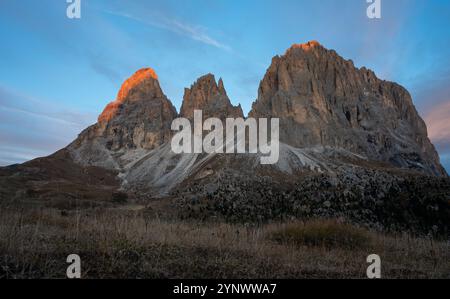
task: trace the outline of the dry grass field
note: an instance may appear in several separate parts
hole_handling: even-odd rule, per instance
[[[142,206],[129,206],[76,210],[64,210],[23,205],[0,206],[0,278],[65,278],[67,265],[66,259],[69,254],[77,254],[81,257],[83,278],[292,278],[366,278],[366,259],[369,254],[378,254],[382,259],[382,278],[450,278],[450,243],[444,240],[438,241],[427,237],[417,238],[406,235],[385,235],[333,220],[318,220],[307,222],[274,223],[256,226],[227,224],[218,222],[199,222],[157,217]]]

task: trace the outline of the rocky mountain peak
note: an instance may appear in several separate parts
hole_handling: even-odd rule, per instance
[[[306,43],[299,44],[295,44],[290,47],[287,52],[296,49],[300,49],[306,51],[312,50],[312,49],[320,47],[324,47],[317,41],[313,40]]]
[[[136,149],[153,149],[169,141],[172,134],[171,123],[177,116],[176,109],[162,91],[155,71],[150,68],[145,68],[138,71],[123,83],[116,100],[108,104],[98,119],[98,123],[83,131],[79,136],[69,147],[76,160],[84,164],[92,164],[108,168],[116,168],[114,160],[111,156],[112,152]]]
[[[144,68],[139,70],[123,83],[118,93],[116,100],[107,105],[103,112],[98,119],[99,122],[108,122],[118,113],[122,104],[128,101],[151,100],[151,99],[164,97],[164,95],[159,84],[158,77],[155,71],[150,68]]]
[[[222,78],[219,78],[218,85],[218,89],[220,94],[226,95],[226,92]]]
[[[214,75],[208,74],[199,78],[190,88],[186,88],[180,113],[181,117],[192,118],[194,110],[203,110],[203,114],[205,118],[212,117],[217,117],[223,119],[230,117],[243,117],[243,113],[240,106],[235,107],[231,103],[227,95],[222,78],[217,84]]]
[[[149,91],[153,91],[158,92],[162,90],[157,83],[158,81],[158,77],[156,73],[153,69],[149,68],[144,68],[139,70],[123,83],[118,95],[117,100],[122,101],[128,98],[132,97],[136,98],[136,92],[145,88]],[[148,88],[152,86],[154,88]]]
[[[305,44],[294,45],[281,56],[275,56],[260,85],[257,99],[249,115],[253,117],[280,117],[280,141],[298,148],[321,146],[344,149],[372,160],[387,162],[396,166],[413,168],[433,174],[444,175],[445,171],[440,164],[438,155],[427,136],[426,126],[414,107],[410,94],[398,84],[381,80],[371,71],[365,68],[357,69],[351,60],[344,59],[333,50],[326,49],[317,42],[309,42]]]

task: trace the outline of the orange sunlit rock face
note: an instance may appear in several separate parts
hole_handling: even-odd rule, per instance
[[[127,96],[131,90],[145,81],[145,80],[150,79],[158,80],[158,77],[154,70],[150,68],[146,68],[139,70],[132,76],[123,83],[121,88],[118,94],[117,100],[119,101],[123,101]]]
[[[105,108],[101,115],[99,116],[98,121],[99,122],[107,122],[111,119],[116,115],[118,110],[120,109],[121,103],[117,101],[116,101],[109,103]]]
[[[302,49],[306,51],[308,51],[316,47],[318,47],[322,45],[317,41],[313,40],[315,41],[310,41],[306,43],[300,44],[296,44],[292,45],[290,49],[293,49],[298,48]]]
[[[131,91],[142,84],[147,80],[158,80],[158,76],[154,70],[150,68],[144,68],[139,70],[122,84],[121,88],[119,92],[116,100],[108,104],[98,119],[99,122],[107,122],[115,116],[119,110],[122,104],[127,98]]]

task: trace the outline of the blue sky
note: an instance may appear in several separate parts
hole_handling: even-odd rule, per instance
[[[223,79],[228,93],[234,104],[241,103],[246,114],[256,97],[258,86],[273,56],[284,53],[290,45],[316,39],[326,47],[334,49],[345,58],[353,60],[357,66],[365,66],[373,69],[380,78],[400,83],[411,92],[417,108],[428,124],[431,137],[438,148],[443,162],[450,170],[450,98],[450,0],[382,0],[382,18],[376,21],[366,17],[367,0],[167,0],[161,1],[141,0],[81,0],[82,19],[72,20],[66,17],[67,0],[0,0],[0,165],[10,164],[49,154],[66,145],[84,128],[93,123],[106,104],[114,99],[123,80],[142,67],[152,67],[158,73],[163,90],[179,110],[184,88],[188,87],[200,76],[210,72]]]

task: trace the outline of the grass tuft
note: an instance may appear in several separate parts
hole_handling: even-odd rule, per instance
[[[356,249],[370,246],[372,239],[372,237],[370,233],[364,229],[356,227],[352,225],[343,223],[333,220],[317,220],[305,223],[298,222],[287,224],[270,234],[270,238],[274,241],[283,245],[306,246],[333,248]]]

